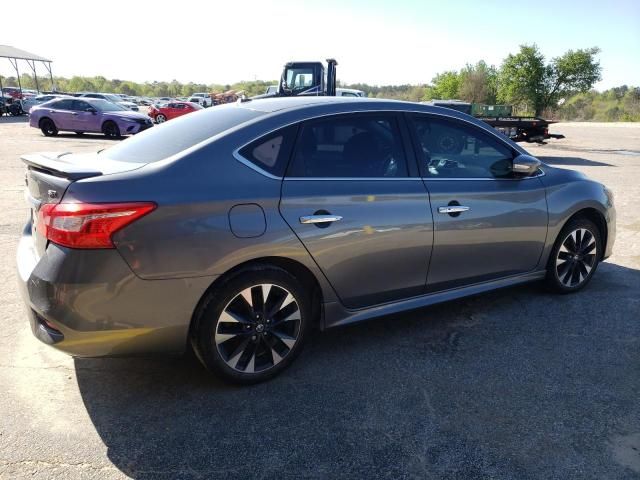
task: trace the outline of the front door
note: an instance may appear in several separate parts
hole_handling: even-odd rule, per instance
[[[73,100],[73,110],[74,110],[72,118],[73,125],[73,129],[84,132],[99,132],[101,129],[99,123],[99,116],[94,112],[86,111],[92,107],[88,102],[81,100]]]
[[[532,271],[536,268],[545,244],[548,218],[544,185],[537,176],[522,178],[514,177],[510,170],[511,160],[516,153],[509,144],[470,123],[447,120],[433,116],[419,115],[413,117],[413,125],[424,181],[430,194],[434,223],[434,245],[427,283],[428,291],[441,290]]]
[[[432,221],[428,195],[424,184],[416,174],[412,176],[407,159],[408,136],[401,133],[400,119],[394,114],[375,113],[341,115],[308,122],[302,125],[293,157],[282,186],[281,213],[323,272],[346,307],[358,308],[423,294],[433,238]]]

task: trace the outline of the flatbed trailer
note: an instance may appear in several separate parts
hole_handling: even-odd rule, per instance
[[[560,134],[550,134],[548,130],[550,125],[557,122],[537,117],[529,117],[511,116],[512,106],[508,105],[494,105],[474,104],[457,100],[433,100],[421,103],[453,109],[473,116],[478,119],[490,125],[514,141],[519,142],[528,142],[545,143],[545,140],[552,138],[559,139],[565,138],[565,136]],[[490,111],[503,112],[503,115],[493,116],[483,114]]]
[[[551,138],[561,139],[566,137],[561,134],[549,134],[549,125],[557,122],[536,117],[512,117],[476,117],[490,125],[514,141],[519,142],[529,142],[544,143],[544,141]]]

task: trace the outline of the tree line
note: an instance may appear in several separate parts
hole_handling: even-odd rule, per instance
[[[534,115],[569,120],[622,121],[640,121],[640,88],[625,85],[601,92],[593,90],[594,84],[601,79],[602,70],[597,57],[600,50],[596,47],[568,51],[548,61],[537,45],[520,45],[518,52],[508,55],[499,67],[481,61],[463,68],[439,73],[428,83],[417,85],[396,85],[374,86],[363,83],[347,84],[338,81],[339,86],[362,90],[370,97],[417,101],[427,101],[437,99],[455,99],[476,103],[513,105],[515,113],[521,115]],[[157,81],[141,83],[98,76],[92,77],[75,76],[71,78],[55,77],[54,82],[58,91],[69,92],[91,91],[121,93],[129,95],[153,97],[172,96],[189,96],[196,92],[222,92],[230,90],[242,90],[249,96],[263,94],[269,85],[277,84],[277,80],[269,81],[258,80],[237,82],[233,84],[205,84]],[[34,78],[27,74],[22,74],[21,81],[23,88],[35,88]],[[3,86],[17,86],[17,79],[13,77],[2,78]]]

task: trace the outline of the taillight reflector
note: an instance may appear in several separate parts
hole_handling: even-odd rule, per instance
[[[111,238],[114,233],[157,208],[155,203],[147,202],[133,202],[129,203],[109,203],[103,204],[71,203],[43,204],[38,213],[37,231],[52,242],[66,247],[84,249],[115,248]]]

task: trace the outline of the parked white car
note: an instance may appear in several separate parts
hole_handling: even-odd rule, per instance
[[[336,88],[336,96],[358,97],[366,97],[365,92],[360,90],[354,89],[340,88]]]
[[[197,103],[206,108],[206,107],[210,107],[213,103],[211,96],[209,93],[202,92],[200,93],[194,93],[190,98],[188,101],[192,102]],[[194,98],[201,99],[197,101],[191,100],[194,99]]]
[[[58,98],[67,96],[66,95],[56,94],[43,94],[45,95],[40,95],[28,97],[19,101],[23,112],[28,114],[32,107],[49,101]]]
[[[80,97],[94,98],[106,100],[110,102],[118,104],[130,110],[134,111],[138,111],[139,107],[135,103],[123,100],[123,98],[116,94],[102,93],[83,93]]]

